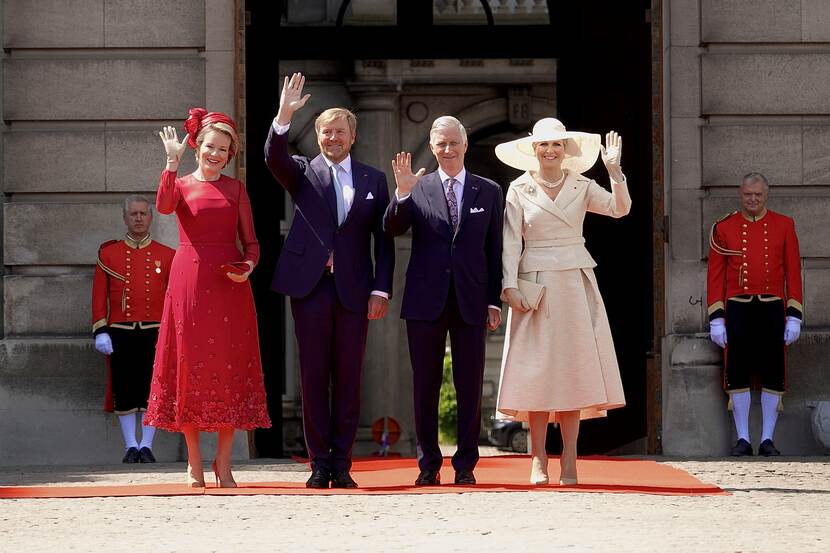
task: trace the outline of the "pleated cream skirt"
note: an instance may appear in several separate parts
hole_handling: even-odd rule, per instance
[[[608,319],[593,270],[588,268],[557,271],[543,271],[519,274],[521,278],[545,285],[544,295],[538,310],[525,313],[509,310],[497,405],[498,417],[513,420],[528,421],[528,411],[547,411],[551,422],[558,421],[557,412],[579,410],[581,420],[606,416],[608,410],[625,406],[625,399]]]

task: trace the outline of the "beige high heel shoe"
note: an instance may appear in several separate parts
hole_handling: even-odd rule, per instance
[[[559,481],[560,485],[576,485],[578,482],[576,460],[576,456],[566,455],[563,453],[560,459],[560,477]]]
[[[228,480],[221,480],[218,469],[216,460],[214,460],[212,464],[212,469],[214,473],[215,477],[216,487],[227,488],[234,488],[238,487],[237,483],[236,483],[231,474]]]
[[[548,461],[547,456],[542,457],[536,456],[532,456],[530,483],[533,485],[545,485],[549,483],[548,468]]]
[[[198,478],[193,466],[188,463],[187,468],[186,481],[186,485],[191,488],[204,488],[205,486],[204,476],[202,473],[201,478]]]

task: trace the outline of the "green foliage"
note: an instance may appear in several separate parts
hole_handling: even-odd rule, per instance
[[[439,439],[440,443],[449,444],[455,444],[457,441],[457,410],[456,393],[452,378],[452,361],[449,354],[445,354],[443,366],[443,370],[442,385],[439,397]]]

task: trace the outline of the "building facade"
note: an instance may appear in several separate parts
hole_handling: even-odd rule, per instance
[[[662,451],[674,455],[725,455],[734,439],[720,376],[721,353],[707,338],[705,274],[709,226],[737,206],[736,188],[743,173],[760,170],[772,180],[770,207],[796,218],[803,259],[805,322],[801,340],[790,349],[789,385],[775,443],[787,454],[819,453],[809,426],[814,403],[830,399],[830,375],[824,366],[828,353],[830,259],[824,214],[830,206],[830,100],[824,92],[830,82],[830,5],[820,0],[652,0],[626,11],[645,46],[624,59],[604,64],[602,48],[577,58],[580,33],[615,27],[587,2],[579,9],[557,1],[488,1],[489,15],[477,1],[434,1],[430,18],[405,6],[417,3],[372,0],[288,0],[285,11],[238,0],[139,0],[2,0],[2,172],[2,326],[0,330],[0,465],[108,462],[121,443],[117,427],[102,413],[104,364],[92,344],[89,322],[92,268],[99,243],[121,236],[120,201],[131,192],[154,196],[164,156],[156,130],[169,123],[180,127],[189,107],[199,105],[236,115],[245,131],[244,150],[234,171],[248,181],[265,255],[254,281],[262,327],[272,338],[264,347],[271,373],[271,410],[284,416],[283,433],[239,437],[237,456],[291,451],[297,447],[299,400],[291,318],[282,299],[267,295],[268,273],[290,222],[291,207],[261,167],[263,132],[276,110],[280,75],[299,69],[308,75],[312,102],[292,126],[291,145],[297,153],[314,154],[313,113],[334,104],[353,106],[360,116],[355,156],[388,172],[392,153],[410,149],[418,166],[432,167],[425,141],[431,119],[446,112],[456,115],[470,128],[472,169],[507,185],[512,176],[492,158],[492,146],[527,130],[538,118],[559,114],[569,127],[605,132],[591,117],[592,109],[633,138],[625,143],[636,213],[618,228],[596,223],[588,237],[621,355],[631,407],[614,426],[597,428],[620,437],[593,448],[629,452]],[[373,450],[370,428],[379,417],[395,416],[403,430],[397,451],[414,453],[410,371],[404,325],[397,317],[409,247],[405,238],[397,242],[396,294],[386,320],[371,323],[364,380],[359,453]],[[494,40],[476,47],[430,38],[438,45],[415,50],[383,40],[417,23],[461,33],[490,33]],[[313,47],[348,27],[380,38],[371,50],[360,50],[318,54]],[[498,41],[511,26],[534,38],[533,30],[561,30],[567,41],[551,47]],[[494,406],[502,336],[490,336],[484,403]],[[158,460],[182,459],[184,449],[179,436],[160,433],[156,443]],[[177,241],[174,219],[156,215],[153,237],[175,248]],[[581,105],[576,79],[592,84]],[[308,37],[309,44],[300,49],[296,37]],[[594,98],[612,107],[595,108]]]

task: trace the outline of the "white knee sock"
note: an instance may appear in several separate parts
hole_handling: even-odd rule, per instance
[[[142,426],[142,439],[139,448],[147,447],[147,448],[152,450],[153,440],[156,429],[155,427],[151,426],[144,425],[144,418],[145,412],[140,412],[139,414]]]
[[[780,395],[762,391],[761,395],[762,417],[763,421],[762,426],[762,441],[773,438],[778,416],[778,408],[780,400]]]
[[[733,407],[733,416],[737,434],[739,439],[743,439],[749,442],[749,431],[748,424],[751,395],[749,391],[730,394]]]
[[[135,412],[127,415],[119,415],[120,426],[125,444],[125,448],[138,447],[135,433],[136,431],[136,421]]]

